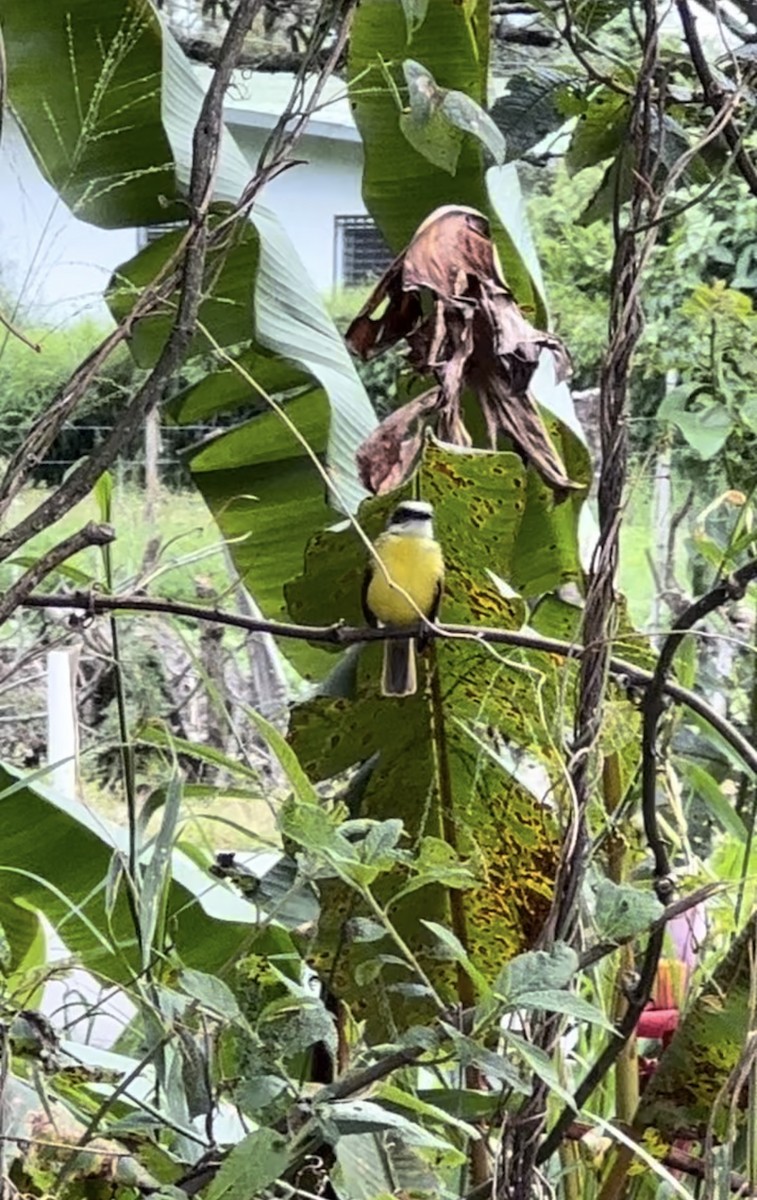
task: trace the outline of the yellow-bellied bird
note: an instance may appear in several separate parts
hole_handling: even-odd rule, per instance
[[[432,505],[424,502],[407,500],[401,503],[393,512],[384,531],[373,543],[377,558],[371,558],[363,581],[362,602],[366,620],[373,626],[388,626],[400,628],[417,625],[423,616],[433,623],[438,614],[443,589],[444,567],[441,547],[434,537]],[[385,640],[381,691],[384,696],[405,696],[415,694],[417,686],[415,639]]]

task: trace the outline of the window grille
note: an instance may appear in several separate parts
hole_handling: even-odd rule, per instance
[[[335,285],[345,287],[360,285],[377,278],[387,267],[392,260],[393,256],[378,228],[369,216],[335,216]]]

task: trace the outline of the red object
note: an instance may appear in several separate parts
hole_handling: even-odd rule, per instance
[[[665,1046],[676,1029],[679,1021],[679,1012],[677,1008],[656,1008],[653,1002],[645,1008],[641,1015],[636,1028],[637,1035],[644,1038],[661,1039]]]

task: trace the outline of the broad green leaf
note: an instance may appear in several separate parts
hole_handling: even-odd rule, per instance
[[[614,156],[626,138],[629,118],[629,100],[624,95],[603,87],[591,97],[584,112],[578,117],[565,158],[566,167],[571,175]]]
[[[495,993],[509,1006],[518,1007],[523,995],[537,991],[562,989],[568,984],[575,974],[578,967],[578,955],[568,944],[557,942],[550,951],[532,951],[519,955],[503,967],[494,986]]]
[[[391,1137],[380,1134],[347,1134],[340,1137],[335,1146],[336,1163],[330,1173],[330,1179],[340,1200],[376,1200],[381,1195],[392,1196],[399,1191],[403,1194],[417,1196],[441,1194],[442,1182],[432,1171],[428,1163],[411,1149],[401,1137],[393,1133]]]
[[[124,228],[180,220],[186,214],[179,201],[172,152],[161,119],[161,24],[149,0],[105,0],[98,4],[51,0],[45,7],[44,21],[35,5],[19,0],[8,0],[3,6],[3,28],[7,57],[9,102],[40,167],[76,217],[100,226]]]
[[[192,459],[193,477],[225,537],[233,544],[232,554],[240,577],[266,618],[285,620],[288,614],[284,602],[284,582],[301,572],[307,543],[335,518],[325,501],[323,483],[303,446],[273,412],[268,412],[219,437]],[[311,392],[286,404],[286,413],[309,446],[322,458],[326,448],[329,414],[327,401],[322,392]],[[280,647],[302,673],[321,675],[333,664],[333,654],[298,641]],[[334,609],[329,621],[338,617]]]
[[[401,0],[407,23],[407,28],[408,42],[410,42],[416,29],[420,27],[426,18],[428,12],[429,0]]]
[[[530,1083],[523,1078],[514,1064],[505,1056],[480,1045],[478,1041],[461,1034],[451,1026],[446,1026],[445,1030],[453,1045],[462,1066],[476,1066],[491,1080],[502,1084],[517,1094],[528,1094],[531,1089]]]
[[[252,1197],[273,1183],[286,1169],[289,1159],[287,1140],[280,1134],[267,1128],[259,1128],[249,1134],[233,1148],[225,1159],[207,1191],[206,1200],[239,1200],[243,1197]]]
[[[573,1097],[560,1080],[556,1067],[548,1055],[539,1047],[531,1043],[525,1038],[508,1029],[502,1029],[503,1039],[521,1059],[526,1066],[540,1079],[547,1085],[551,1093],[558,1098],[565,1104],[574,1107]]]
[[[491,201],[537,291],[546,316],[547,310],[546,291],[541,268],[532,235],[525,202],[516,168],[512,163],[500,166],[491,166],[486,173],[486,184]],[[547,365],[540,365],[532,379],[531,391],[535,398],[555,415],[564,420],[563,414],[549,404],[549,397],[537,394],[537,387],[546,394],[549,378]],[[554,360],[550,351],[542,353],[542,360],[552,364],[552,375],[554,375]],[[569,391],[567,383],[560,385],[551,384],[550,391],[563,388]],[[576,419],[575,430],[580,431],[580,424]]]
[[[355,1099],[334,1102],[324,1107],[323,1115],[334,1124],[342,1135],[389,1130],[395,1130],[411,1145],[439,1151],[449,1158],[450,1162],[459,1162],[465,1158],[448,1142],[427,1130],[417,1123],[381,1104],[370,1100]]]
[[[619,126],[611,111],[603,112],[605,103],[612,109],[613,100],[605,98],[597,112],[590,106],[585,116],[591,124],[582,138],[580,124],[573,135],[580,136],[574,160],[584,165],[590,165],[594,152],[604,160],[608,148],[613,156],[596,191],[578,219],[578,225],[587,226],[598,220],[606,219],[631,198],[635,176],[634,153],[622,125],[623,113],[618,109]],[[663,178],[691,148],[690,140],[684,129],[668,115],[663,116],[662,136],[658,137],[656,130],[656,114],[652,114],[652,136],[661,149],[655,171]],[[711,171],[705,160],[705,154],[693,156],[683,175],[683,181],[702,186],[711,179]]]
[[[645,931],[663,914],[664,907],[651,890],[643,890],[628,884],[617,884],[608,879],[602,879],[596,886],[594,918],[600,940],[611,940],[628,938]]]
[[[278,761],[301,805],[320,808],[321,804],[318,794],[300,764],[294,751],[277,728],[259,713],[250,710],[250,716],[259,732]]]
[[[578,540],[578,521],[585,498],[585,492],[576,492],[560,504],[555,504],[551,490],[534,470],[529,469],[526,475],[526,492],[524,509],[512,555],[509,573],[505,575],[506,582],[523,596],[529,598],[549,591],[569,582],[583,583]],[[544,425],[565,464],[568,476],[577,482],[588,484],[592,476],[588,452],[584,444],[566,424],[546,411],[541,411]],[[540,386],[539,400],[548,403],[554,399],[556,407],[561,403],[562,385]]]
[[[384,940],[387,936],[387,931],[385,927],[377,922],[366,918],[358,917],[351,920],[347,927],[347,934],[352,940],[357,941],[375,942]]]
[[[697,452],[703,461],[709,461],[722,449],[734,428],[735,422],[725,406],[720,406],[715,402],[706,407],[697,411],[684,411],[670,412],[667,417],[680,430],[688,444]]]
[[[124,888],[119,889],[110,922],[105,918],[106,882],[113,854],[127,855],[127,833],[73,800],[61,797],[37,783],[26,783],[24,777],[7,767],[0,767],[0,817],[4,834],[0,842],[0,920],[10,943],[14,970],[31,950],[38,926],[36,919],[31,923],[29,911],[43,913],[68,948],[85,967],[97,975],[116,980],[131,979],[140,966],[136,935]],[[257,910],[193,864],[182,852],[173,851],[167,913],[176,952],[186,966],[212,973],[233,957],[257,919]],[[295,953],[288,935],[274,924],[259,935],[259,950],[283,957]],[[95,936],[93,930],[112,930],[113,946],[104,935]]]
[[[342,339],[314,286],[304,271],[288,236],[273,212],[263,204],[255,204],[251,216],[260,240],[260,261],[256,281],[256,337],[263,346],[315,376],[329,398],[330,416],[328,427],[327,454],[330,494],[334,505],[344,513],[354,512],[366,493],[357,478],[355,456],[357,449],[376,424],[375,414]]]
[[[445,118],[456,128],[475,137],[481,142],[495,163],[500,164],[504,161],[506,148],[504,138],[496,125],[482,107],[463,92],[453,90],[447,92],[442,101],[441,110]]]
[[[609,1030],[614,1028],[600,1009],[586,1000],[581,996],[568,991],[551,988],[545,988],[523,993],[518,997],[517,1007],[533,1010],[543,1010],[572,1017],[579,1021],[597,1025]]]
[[[177,394],[168,407],[170,418],[180,425],[194,424],[244,406],[265,411],[268,405],[261,395],[252,389],[247,379],[233,366],[223,366]],[[283,393],[312,384],[310,377],[291,363],[257,347],[241,352],[236,361],[266,394],[279,397]]]
[[[433,934],[452,959],[460,964],[481,994],[486,995],[492,990],[486,978],[472,963],[467,952],[457,936],[450,930],[435,922],[421,919],[421,923]]]
[[[367,206],[392,249],[397,253],[409,243],[417,227],[435,208],[449,203],[473,207],[488,215],[507,281],[520,305],[537,326],[544,327],[546,308],[509,231],[506,214],[492,207],[485,178],[483,147],[470,136],[462,139],[455,177],[420,153],[400,133],[401,109],[396,102],[404,83],[399,66],[407,57],[407,21],[401,0],[363,0],[354,16],[350,41],[349,74],[355,117],[364,145],[363,195]],[[437,87],[463,93],[478,106],[485,106],[488,63],[488,3],[434,5],[434,21],[426,20],[413,35],[413,60],[430,73]],[[393,87],[386,80],[387,69],[392,73]]]
[[[696,762],[677,759],[676,766],[690,786],[693,792],[704,804],[724,830],[744,845],[747,840],[747,830],[741,817],[735,810],[712,775]]]
[[[100,521],[110,523],[112,519],[113,487],[113,477],[111,471],[105,471],[100,475],[93,488],[93,495],[96,502]]]
[[[232,882],[246,898],[287,928],[297,929],[317,921],[319,910],[318,900],[312,886],[303,876],[297,863],[292,858],[282,855],[271,865],[257,874],[250,868],[255,866],[255,858],[244,855],[239,863],[234,855],[232,864],[220,866],[218,859],[213,873]],[[270,852],[266,852],[261,856],[266,865],[270,862]]]
[[[240,1010],[236,998],[226,984],[216,976],[190,969],[185,969],[180,973],[179,982],[182,989],[205,1008],[232,1022],[240,1017]]]
[[[610,219],[616,210],[620,208],[630,196],[633,184],[633,160],[629,145],[624,142],[616,156],[607,168],[598,187],[576,222],[579,226],[587,227],[596,221]]]
[[[426,1101],[460,1119],[472,1122],[485,1120],[494,1113],[501,1110],[502,1098],[500,1090],[492,1090],[487,1092],[475,1090],[471,1088],[438,1088],[420,1089],[415,1093],[421,1101]]]
[[[223,244],[208,252],[203,283],[203,300],[200,306],[198,320],[222,346],[241,344],[250,339],[254,326],[253,291],[259,258],[258,236],[248,222],[241,221],[231,228]],[[106,297],[110,309],[117,323],[125,320],[146,287],[173,261],[185,235],[185,228],[165,233],[147,245],[132,259],[118,267],[108,286]],[[155,313],[136,322],[129,345],[139,367],[150,368],[157,361],[176,318],[179,295],[177,290]],[[188,358],[210,352],[212,346],[200,329],[189,346]]]
[[[544,137],[560,128],[566,122],[566,115],[562,110],[561,101],[571,86],[572,78],[565,72],[546,67],[536,65],[527,72],[517,73],[508,78],[506,93],[495,101],[490,110],[491,117],[505,138],[507,161],[516,160],[540,142]]]
[[[412,147],[433,165],[442,169],[452,175],[456,173],[463,141],[462,131],[449,121],[442,109],[442,103],[445,92],[437,87],[430,73],[413,60],[408,60],[402,65],[407,84],[410,104],[409,110],[401,113],[399,120],[399,128]]]
[[[498,128],[482,107],[463,92],[441,88],[436,83],[431,73],[419,63],[409,58],[402,66],[408,90],[410,109],[400,115],[400,128],[413,147],[433,164],[455,175],[464,134],[470,134],[479,140],[496,162],[503,161],[505,150],[504,140]]]
[[[412,1112],[437,1124],[457,1130],[475,1141],[480,1137],[479,1131],[462,1119],[455,1116],[441,1107],[429,1101],[427,1093],[427,1099],[421,1099],[418,1095],[409,1092],[392,1083],[381,1083],[375,1094],[384,1104]],[[439,1088],[440,1093],[444,1090]]]

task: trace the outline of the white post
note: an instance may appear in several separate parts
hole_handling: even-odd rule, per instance
[[[160,495],[160,485],[159,458],[161,446],[160,414],[158,409],[153,409],[146,418],[144,432],[145,474],[145,506],[144,515],[146,523],[150,526],[154,523]]]
[[[51,787],[62,796],[75,799],[77,795],[78,761],[78,730],[76,706],[76,680],[79,646],[66,649],[50,651],[47,657],[47,730],[47,760],[49,764],[57,764],[50,774]]]

